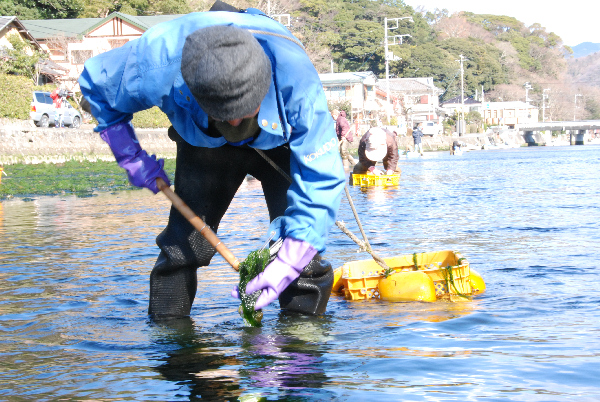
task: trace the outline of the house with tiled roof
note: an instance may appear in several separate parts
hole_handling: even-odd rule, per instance
[[[8,36],[12,34],[16,34],[20,36],[24,40],[30,43],[33,47],[37,49],[41,49],[41,46],[18,18],[14,16],[0,16],[0,47],[5,48],[11,46],[8,40]]]
[[[0,60],[8,57],[8,50],[13,47],[9,39],[14,34],[19,35],[22,40],[31,46],[26,52],[30,55],[34,54],[31,50],[45,51],[41,45],[19,19],[14,16],[0,16]],[[45,60],[41,59],[37,66],[37,79],[40,84],[54,81],[65,74],[66,69],[50,60]]]
[[[66,70],[62,80],[70,90],[78,91],[77,80],[83,69],[83,65],[86,60],[96,55],[121,46],[128,42],[141,36],[146,30],[159,23],[177,18],[182,15],[136,16],[115,12],[104,18],[57,19],[49,20],[22,20],[22,24],[41,47],[49,54],[50,60]]]
[[[460,112],[461,110],[467,113],[473,111],[482,113],[481,112],[482,103],[474,98],[465,96],[461,98],[460,95],[453,98],[447,100],[443,102],[441,106],[444,111],[449,115]],[[462,109],[464,104],[464,110]]]

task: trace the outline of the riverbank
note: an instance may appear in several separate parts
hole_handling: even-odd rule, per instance
[[[63,163],[69,161],[108,161],[114,162],[114,157],[108,145],[93,130],[94,126],[86,124],[77,129],[65,128],[41,128],[28,121],[10,121],[0,119],[0,165],[52,163]],[[167,137],[167,129],[137,129],[136,134],[141,145],[149,153],[165,159],[174,159],[176,155],[176,144]]]
[[[0,165],[52,163],[64,163],[68,161],[89,162],[101,161],[114,162],[114,157],[108,146],[93,129],[94,125],[84,124],[79,129],[61,128],[38,128],[31,121],[0,119]],[[535,134],[534,143],[527,144],[523,135],[516,130],[503,129],[499,131],[495,129],[485,133],[448,136],[423,137],[422,141],[424,151],[448,151],[454,141],[458,141],[463,145],[463,149],[468,151],[501,148],[513,148],[530,145],[570,145],[570,139],[568,134],[553,136],[549,133]],[[176,144],[168,138],[166,127],[162,129],[136,129],[136,134],[141,145],[150,154],[155,154],[160,158],[168,160],[176,158]],[[400,152],[414,147],[412,136],[398,136],[397,141]],[[356,135],[349,149],[351,154],[356,155],[360,138]]]
[[[115,161],[112,153],[107,145],[93,129],[93,125],[82,125],[79,129],[61,128],[40,128],[27,121],[16,121],[0,120],[0,165],[52,163],[64,163],[68,161]],[[515,132],[493,137],[488,134],[471,134],[459,137],[455,136],[423,137],[423,151],[437,151],[448,150],[455,139],[461,142],[469,149],[482,149],[494,145],[496,141],[500,141],[504,144],[517,147],[525,144],[522,136]],[[136,134],[143,148],[149,153],[165,159],[173,159],[176,155],[176,144],[168,138],[166,127],[162,129],[136,129]],[[412,137],[401,136],[397,138],[399,148],[401,151],[414,146]],[[359,138],[355,138],[350,147],[350,152],[356,154],[358,146]]]
[[[108,146],[93,129],[92,125],[82,125],[79,129],[59,128],[40,128],[27,121],[0,121],[0,166],[4,166],[4,174],[0,182],[0,201],[17,197],[25,199],[41,195],[51,195],[74,194],[81,196],[89,196],[99,191],[118,191],[138,188],[130,185],[126,173],[115,162],[113,154]],[[165,170],[171,175],[175,169],[176,144],[168,138],[167,129],[137,129],[136,133],[142,147],[149,153],[165,159]],[[483,135],[469,135],[461,137],[440,136],[435,138],[427,137],[423,138],[424,151],[444,151],[449,149],[453,141],[457,140],[463,144],[466,150],[482,150],[495,144],[494,138]],[[524,144],[523,137],[515,135],[496,140],[506,146],[516,147]],[[400,152],[413,147],[413,137],[397,137]],[[356,157],[359,139],[355,138],[349,151]]]

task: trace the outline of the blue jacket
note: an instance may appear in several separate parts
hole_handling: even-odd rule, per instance
[[[192,13],[155,26],[147,31],[139,38],[120,47],[93,57],[86,62],[79,80],[82,93],[89,102],[94,116],[99,123],[95,130],[99,132],[117,123],[132,120],[133,113],[157,106],[168,116],[173,126],[185,141],[194,146],[205,147],[218,147],[226,144],[226,139],[207,136],[208,117],[200,107],[182,78],[180,61],[186,36],[200,28],[222,24],[230,24],[248,29],[253,33],[270,59],[273,72],[271,86],[261,105],[258,117],[261,133],[248,145],[261,150],[272,149],[288,142],[291,152],[291,174],[293,181],[287,193],[288,207],[281,222],[281,235],[306,241],[321,253],[325,250],[325,240],[330,227],[334,224],[344,186],[345,176],[327,103],[318,74],[300,43],[284,26],[253,9],[241,13],[223,12]]]
[[[414,140],[414,144],[418,144],[421,143],[421,136],[422,138],[424,134],[423,133],[419,128],[413,130],[412,135]]]

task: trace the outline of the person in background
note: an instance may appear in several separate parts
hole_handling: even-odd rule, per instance
[[[456,151],[460,151],[461,147],[460,148],[460,143],[456,140],[454,140],[451,147],[451,150],[450,154],[453,155],[454,155]]]
[[[396,141],[392,133],[380,127],[373,127],[362,136],[359,143],[358,152],[359,161],[354,167],[353,174],[375,174],[379,175],[386,174],[388,175],[402,172],[398,167],[399,154]],[[383,171],[377,168],[376,165],[379,160],[383,162]]]
[[[412,134],[414,142],[414,150],[415,152],[419,152],[422,157],[423,153],[422,142],[423,133],[421,129],[422,127],[422,123],[418,123],[414,128]]]
[[[138,142],[131,121],[134,113],[157,106],[170,118],[169,137],[177,143],[174,192],[215,232],[240,186],[249,174],[261,182],[271,223],[269,230],[282,240],[281,247],[264,271],[246,285],[246,293],[261,291],[255,305],[257,311],[279,298],[281,308],[308,314],[324,313],[333,283],[332,266],[322,259],[328,232],[335,222],[344,186],[344,171],[336,145],[337,140],[320,79],[302,45],[289,30],[257,9],[238,10],[218,0],[208,12],[193,13],[153,26],[138,39],[87,60],[79,80],[81,91],[99,125],[94,129],[111,148],[119,165],[125,169],[132,184],[158,193],[157,177],[169,183],[163,160],[147,154]],[[148,313],[154,318],[189,316],[197,288],[197,269],[210,263],[216,249],[173,207],[166,227],[156,240],[160,253],[150,275],[150,297]],[[318,292],[318,304],[312,306],[302,302],[305,292]],[[240,298],[236,286],[231,296]]]
[[[54,91],[51,92],[50,97],[52,98],[55,111],[54,116],[54,128],[64,127],[63,120],[64,109],[63,108],[63,104],[66,100],[63,92],[64,92],[61,88],[57,87]]]
[[[335,109],[334,108],[331,112],[331,116],[333,120],[333,125],[334,131],[336,130],[337,120],[337,119],[339,116],[339,110]]]
[[[335,109],[334,108],[331,112],[331,115],[333,119],[334,123],[334,129],[337,124],[337,119],[339,116],[339,110]]]
[[[339,142],[339,148],[343,163],[345,168],[349,168],[355,165],[355,160],[349,152],[349,146],[353,139],[352,131],[349,123],[346,117],[345,111],[339,111],[339,114],[336,120],[336,132]]]

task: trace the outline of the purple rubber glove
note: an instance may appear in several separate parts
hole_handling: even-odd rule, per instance
[[[170,182],[166,174],[163,169],[164,163],[163,159],[157,160],[155,155],[149,156],[141,147],[135,135],[134,130],[129,122],[127,123],[119,123],[109,127],[101,132],[100,136],[110,147],[114,155],[119,166],[126,170],[131,184],[140,187],[144,187],[150,189],[155,194],[159,192],[156,182],[156,178],[161,177],[170,187]]]
[[[310,262],[317,252],[309,243],[288,237],[284,241],[274,261],[267,266],[265,270],[248,283],[246,287],[246,294],[251,294],[258,290],[262,290],[261,294],[257,300],[255,306],[255,310],[259,310],[274,301],[295,279],[299,277],[301,272]],[[232,296],[240,298],[236,288],[232,292]]]

